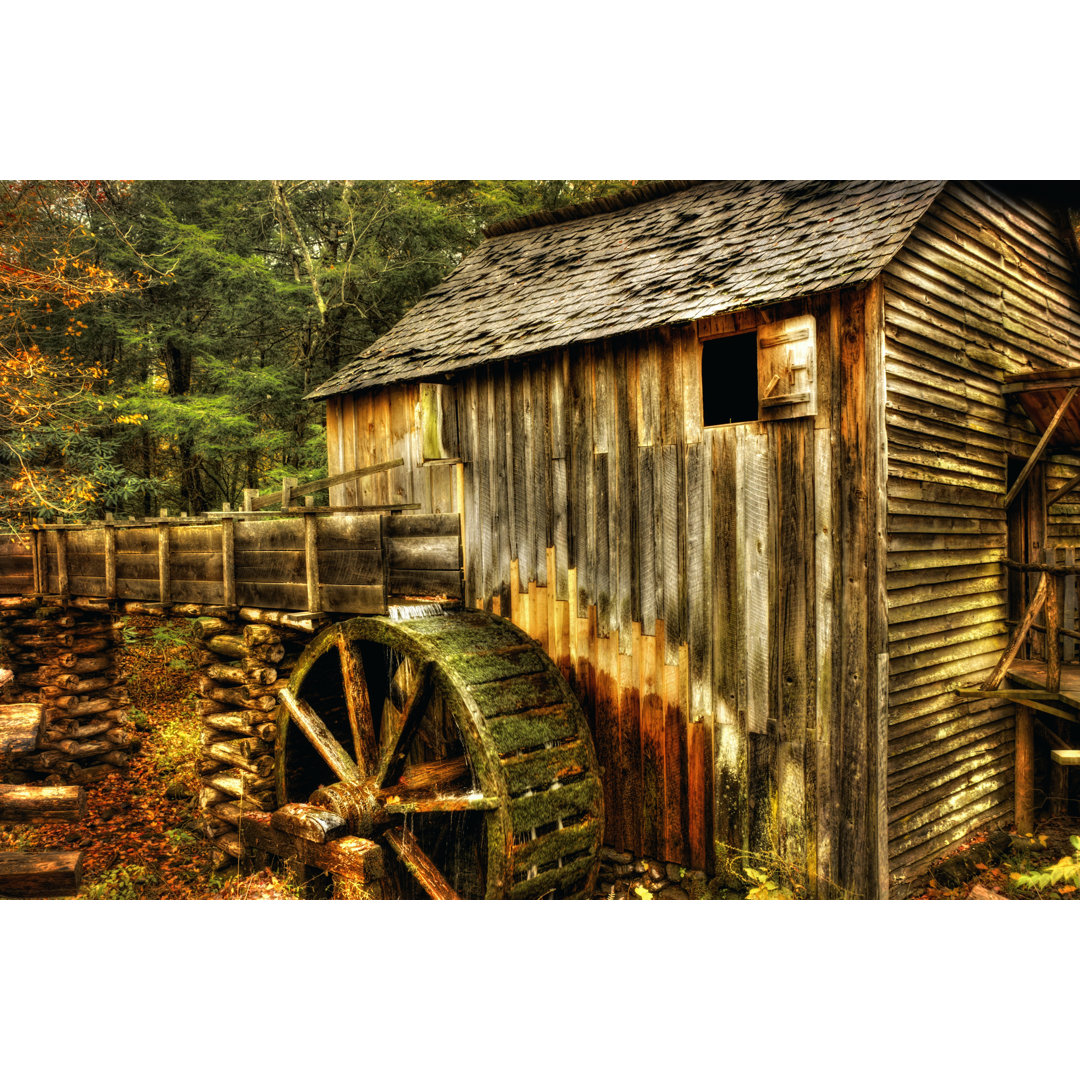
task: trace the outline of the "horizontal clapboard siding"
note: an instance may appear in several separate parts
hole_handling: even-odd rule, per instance
[[[1000,504],[1006,489],[1006,454],[1026,455],[1034,445],[1035,433],[1020,412],[1008,408],[1001,389],[1006,373],[1080,362],[1080,312],[1069,267],[1054,223],[1044,211],[972,183],[949,184],[884,273],[888,459],[886,584],[889,612],[888,844],[891,876],[900,891],[936,858],[975,829],[1012,815],[1013,709],[993,701],[961,699],[953,691],[959,685],[977,683],[989,674],[1008,639],[1007,577],[998,560],[1007,552],[1006,515]],[[1048,542],[1080,539],[1080,504],[1051,508]],[[1046,466],[1048,492],[1076,474],[1065,457]]]

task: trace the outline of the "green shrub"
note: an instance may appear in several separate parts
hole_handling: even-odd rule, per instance
[[[1068,839],[1074,850],[1074,855],[1066,855],[1049,867],[1038,868],[1026,873],[1015,873],[1010,876],[1018,887],[1032,889],[1040,892],[1048,887],[1058,887],[1058,892],[1064,895],[1076,891],[1080,885],[1080,836],[1073,835]]]
[[[96,900],[127,900],[142,899],[149,888],[159,883],[159,879],[147,867],[140,865],[117,866],[101,874],[95,882],[84,887],[82,895],[85,899]]]

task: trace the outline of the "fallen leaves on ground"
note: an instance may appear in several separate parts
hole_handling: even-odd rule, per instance
[[[239,879],[235,873],[216,874],[210,869],[214,850],[198,822],[197,779],[193,761],[178,757],[178,750],[191,746],[177,735],[199,729],[195,710],[197,673],[182,644],[171,652],[161,649],[163,621],[150,617],[128,618],[131,640],[121,654],[121,670],[126,679],[143,746],[132,758],[128,767],[86,787],[88,813],[77,823],[0,827],[0,849],[83,850],[83,880],[80,899],[287,899],[296,894],[269,870]],[[171,624],[181,634],[184,620]]]

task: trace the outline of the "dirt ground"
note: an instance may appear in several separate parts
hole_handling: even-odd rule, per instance
[[[1039,821],[1035,833],[1013,841],[1008,851],[989,861],[975,862],[961,882],[939,880],[940,874],[935,872],[946,860],[938,860],[913,899],[934,900],[958,900],[973,899],[971,891],[982,888],[1009,900],[1080,900],[1080,889],[1066,881],[1040,888],[1020,885],[1015,878],[1035,870],[1047,868],[1066,857],[1075,857],[1080,863],[1080,854],[1071,844],[1070,837],[1080,835],[1080,817],[1059,817]],[[991,837],[987,832],[975,836],[950,856],[962,853],[986,842]]]

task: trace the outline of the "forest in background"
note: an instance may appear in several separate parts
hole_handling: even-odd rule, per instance
[[[324,408],[303,397],[382,334],[482,240],[482,229],[494,222],[611,194],[634,181],[453,181],[0,181],[0,511],[10,526],[40,520],[188,513],[240,504],[243,488],[277,488],[284,474],[307,480],[326,474]]]

